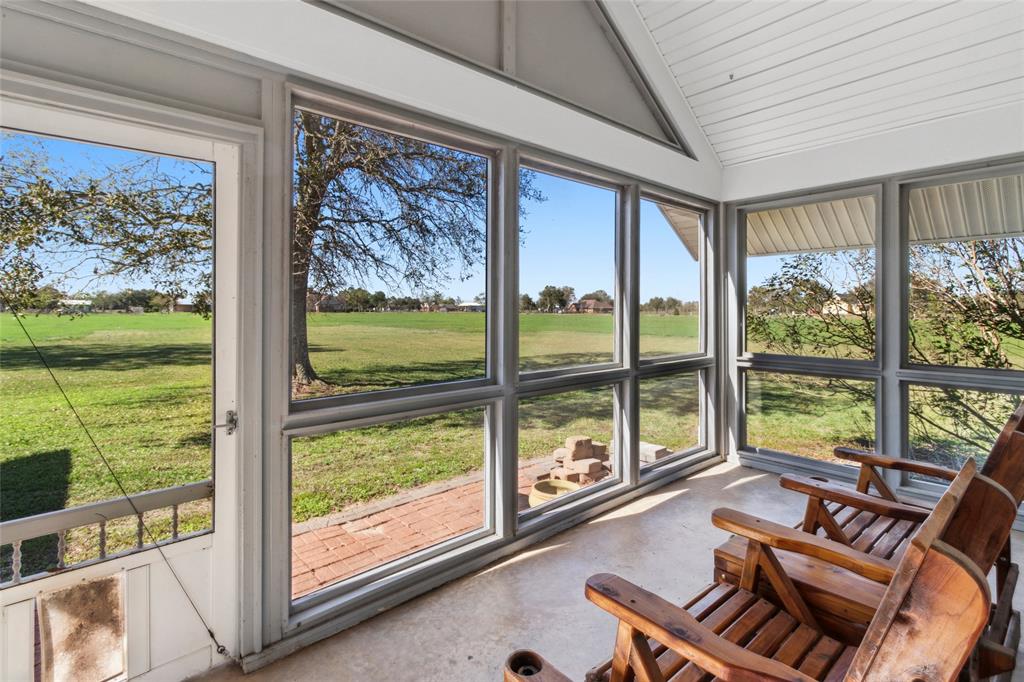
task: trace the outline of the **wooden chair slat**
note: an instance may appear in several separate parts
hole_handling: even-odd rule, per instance
[[[798,668],[800,672],[819,680],[824,677],[845,648],[843,644],[829,637],[822,637],[806,655]]]
[[[848,524],[862,511],[854,507],[844,506],[834,514],[837,522],[844,530]]]
[[[856,648],[848,645],[842,652],[825,677],[823,682],[841,682],[844,680],[856,653]]]
[[[727,640],[740,645],[745,644],[751,637],[778,609],[768,601],[761,599],[755,602],[738,618],[726,629],[722,632],[722,636]],[[672,682],[697,682],[706,676],[706,672],[691,662],[685,665],[676,675],[670,678]]]
[[[795,666],[815,644],[821,638],[821,634],[813,629],[804,625],[799,625],[783,643],[772,657],[773,659],[791,666]]]
[[[757,597],[749,592],[738,590],[731,597],[703,618],[695,616],[700,623],[717,634],[721,633],[757,601]],[[657,658],[658,665],[667,677],[670,677],[680,670],[688,661],[677,653],[666,648]]]
[[[874,522],[878,515],[872,512],[863,511],[859,511],[850,522],[842,527],[851,543],[855,542],[859,538],[861,534],[870,524]]]
[[[896,550],[900,543],[911,535],[917,528],[919,524],[908,520],[901,520],[896,522],[872,548],[869,552],[875,556],[886,559],[892,559],[897,557]]]
[[[703,620],[737,592],[737,588],[733,585],[721,583],[712,583],[699,592],[696,596],[684,604],[683,608],[699,621]],[[585,680],[607,680],[613,658],[609,658],[590,670],[585,676]],[[667,647],[650,638],[649,643],[656,658],[667,652]]]
[[[893,527],[897,520],[886,516],[878,516],[861,534],[852,544],[853,548],[861,551],[869,553],[874,544]]]
[[[798,623],[794,618],[784,611],[778,611],[758,632],[751,640],[746,648],[751,651],[762,655],[771,656],[796,627]]]

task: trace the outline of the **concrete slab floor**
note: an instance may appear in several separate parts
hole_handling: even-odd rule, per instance
[[[583,598],[584,579],[597,572],[614,572],[678,604],[713,579],[712,549],[727,536],[710,524],[710,513],[715,507],[728,506],[789,524],[802,518],[802,497],[778,487],[775,475],[727,463],[670,485],[547,540],[518,555],[460,579],[311,646],[247,676],[235,667],[216,669],[200,679],[210,682],[319,680],[373,682],[433,681],[498,682],[505,657],[516,648],[534,648],[574,680],[581,680],[588,669],[611,654],[616,621]],[[1024,533],[1013,533],[1014,556],[1024,556]],[[1024,607],[1024,596],[1018,591],[1015,608]]]

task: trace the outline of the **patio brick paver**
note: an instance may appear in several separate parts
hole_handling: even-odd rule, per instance
[[[353,520],[292,534],[292,597],[296,598],[363,571],[480,527],[483,523],[483,480],[478,480],[393,506]],[[519,493],[527,495],[534,479],[521,474],[519,478]]]

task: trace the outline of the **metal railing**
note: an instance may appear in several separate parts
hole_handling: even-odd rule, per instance
[[[22,543],[36,538],[57,535],[57,551],[56,572],[71,567],[66,564],[68,531],[81,527],[98,526],[98,558],[74,563],[76,567],[140,551],[153,546],[152,542],[147,543],[143,516],[145,512],[167,509],[171,511],[170,537],[159,544],[197,535],[207,530],[183,534],[179,533],[179,507],[186,503],[211,498],[214,492],[213,480],[209,480],[168,488],[149,491],[129,496],[79,506],[2,522],[0,526],[0,546],[11,545],[11,577],[1,585],[10,586],[28,579],[37,579],[55,571],[51,569],[26,577],[22,575]],[[136,516],[135,547],[107,556],[107,525],[113,520]]]

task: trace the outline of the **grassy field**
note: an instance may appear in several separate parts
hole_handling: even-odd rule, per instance
[[[874,447],[874,401],[864,397],[864,392],[873,392],[873,382],[846,380],[842,383],[825,379],[751,371],[747,373],[746,385],[747,401],[747,444],[822,460],[833,460],[832,449],[839,445],[870,449]]]
[[[314,313],[309,315],[309,339],[312,364],[330,387],[320,394],[351,393],[483,376],[485,369],[485,315],[481,313]],[[520,365],[525,371],[612,361],[614,318],[610,315],[570,315],[528,313],[520,315]],[[641,351],[644,357],[698,351],[698,324],[696,316],[642,315],[641,320]]]
[[[81,317],[29,316],[23,319],[128,490],[133,493],[210,477],[210,322],[185,313],[132,315],[92,314]],[[0,513],[4,520],[116,497],[118,491],[12,317],[0,317]],[[482,467],[483,415],[479,409],[297,440],[293,448],[294,520],[302,521],[416,486],[463,475]],[[334,391],[353,392],[483,375],[484,315],[469,313],[311,314],[310,337],[313,364]],[[871,435],[863,401],[821,385],[765,380],[751,395],[748,443],[822,459],[837,444],[867,445]],[[611,438],[611,389],[604,388],[533,399],[521,405],[520,455],[524,460],[548,456],[567,436],[581,434],[608,442]],[[612,316],[523,314],[520,321],[523,368],[531,369],[611,359]],[[641,439],[677,450],[696,445],[698,414],[694,376],[645,381],[641,386]],[[695,317],[646,315],[640,319],[644,354],[693,351],[698,347]],[[209,509],[197,508],[183,518],[185,530],[208,523]]]
[[[210,322],[190,313],[126,315],[110,313],[67,318],[49,314],[22,318],[129,492],[181,484],[210,477]],[[0,518],[9,519],[116,497],[117,489],[11,315],[0,316]],[[484,314],[358,313],[309,315],[312,361],[325,380],[346,393],[482,375],[484,351]],[[308,467],[302,446],[297,448],[296,498],[306,517],[480,467],[481,426],[468,424],[465,417],[444,416],[428,427],[399,425],[330,436],[308,445]],[[611,359],[612,316],[524,314],[520,320],[524,367],[533,368]],[[696,319],[677,316],[644,316],[644,347],[666,352],[696,348]],[[332,479],[324,470],[345,469],[345,475]],[[424,449],[437,452],[440,462],[423,455]],[[474,435],[461,451],[458,446],[467,435]],[[561,430],[548,440],[565,439]],[[436,436],[436,445],[423,444]],[[584,428],[584,422],[566,428]]]

